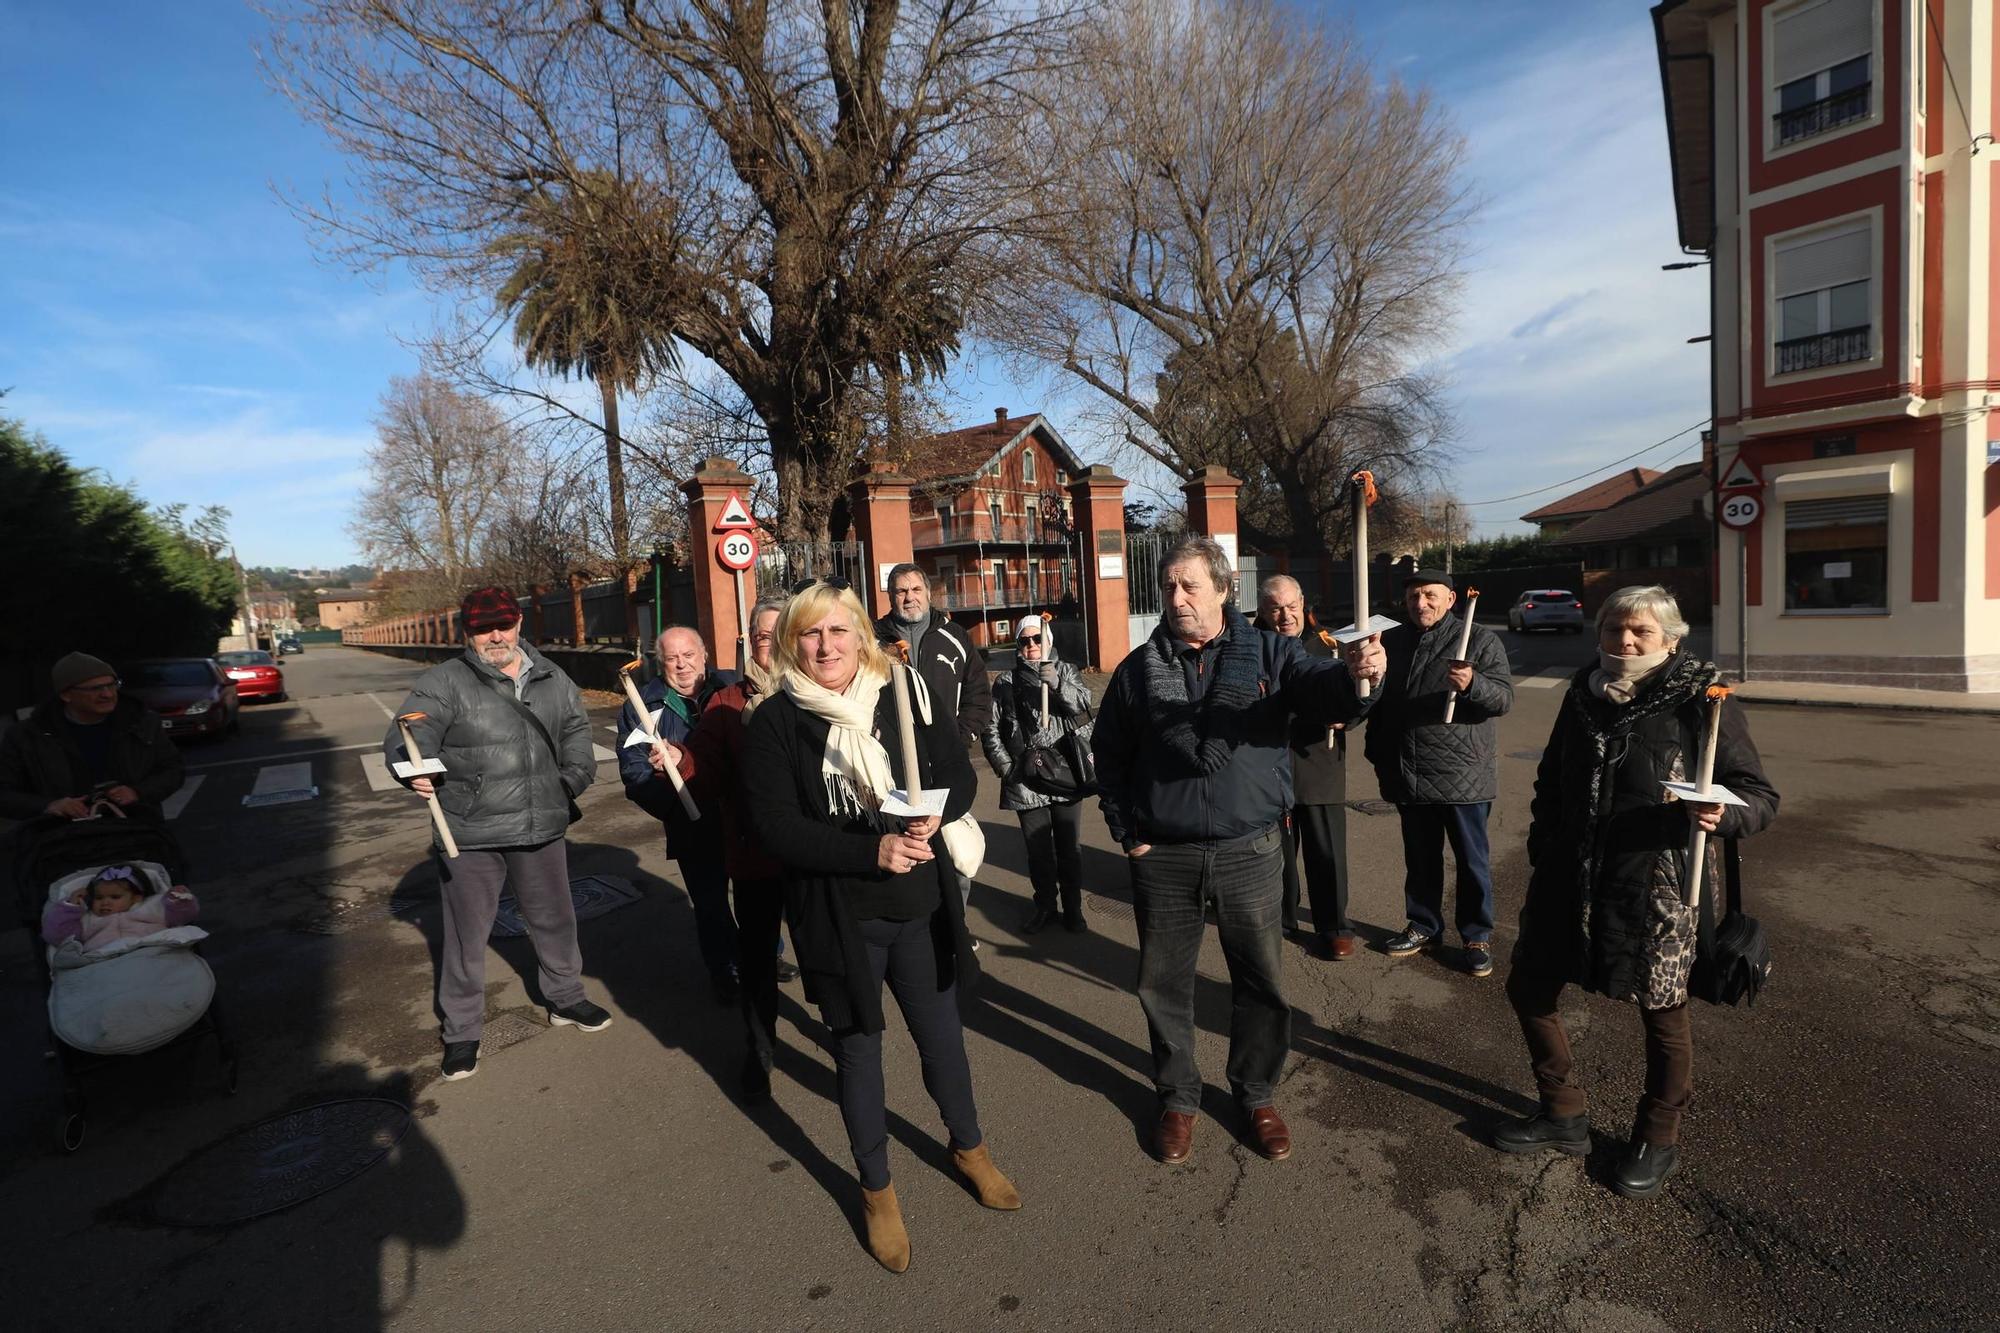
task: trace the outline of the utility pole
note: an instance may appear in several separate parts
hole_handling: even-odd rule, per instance
[[[1453,522],[1453,516],[1456,502],[1448,498],[1445,503],[1445,543],[1446,549],[1445,572],[1449,577],[1453,571],[1453,564],[1455,533]]]

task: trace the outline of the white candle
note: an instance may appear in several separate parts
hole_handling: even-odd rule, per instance
[[[630,672],[642,664],[637,658],[620,669],[619,676],[628,700],[638,716],[638,726],[652,742],[657,752],[664,745],[653,723],[651,712],[645,705]],[[662,766],[690,820],[698,820],[700,816],[692,795],[686,788],[676,764],[668,762]]]
[[[892,664],[890,674],[897,710],[899,738],[904,775],[906,803],[913,806],[917,804],[921,779],[918,768],[915,722],[912,707],[911,689],[904,675],[913,669],[905,662],[900,664]],[[906,653],[907,649],[899,643],[898,648]]]
[[[1477,589],[1468,589],[1466,606],[1460,641],[1455,660],[1465,661],[1469,646],[1469,642],[1478,593]],[[1450,692],[1445,708],[1443,720],[1447,725],[1453,721],[1459,692],[1455,689]]]
[[[439,835],[444,850],[448,858],[456,858],[460,853],[442,810],[433,792],[424,795],[435,827]],[[414,765],[423,765],[424,759],[415,741],[411,726],[413,721],[422,719],[425,715],[421,711],[399,716],[396,721],[404,742],[407,760]]]
[[[1701,792],[1708,793],[1712,787],[1721,713],[1724,700],[1730,692],[1726,685],[1717,684],[1709,687],[1706,695],[1709,705],[1708,723],[1698,763],[1697,784]],[[1689,882],[1688,902],[1691,909],[1698,912],[1702,888],[1705,878],[1705,860],[1708,831],[1697,824],[1692,835],[1688,874]]]

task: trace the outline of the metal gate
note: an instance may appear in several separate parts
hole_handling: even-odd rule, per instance
[[[815,578],[844,579],[858,591],[865,606],[869,604],[869,591],[876,582],[868,564],[865,544],[860,541],[823,541],[801,540],[775,542],[765,545],[760,551],[756,565],[756,584],[761,593],[786,593],[800,583]]]
[[[1158,560],[1179,535],[1146,532],[1127,534],[1125,566],[1128,600],[1129,642],[1135,646],[1146,641],[1158,625],[1162,609],[1161,589],[1158,574]]]

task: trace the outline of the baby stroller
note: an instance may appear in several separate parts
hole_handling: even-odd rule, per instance
[[[73,947],[60,955],[39,937],[43,909],[77,891],[97,867],[128,863],[160,892],[183,878],[185,862],[177,842],[162,825],[121,818],[107,809],[95,820],[39,820],[22,828],[15,872],[19,919],[31,935],[43,982],[48,988],[48,1060],[57,1073],[62,1107],[55,1124],[57,1141],[64,1152],[75,1152],[84,1141],[87,1107],[80,1079],[118,1059],[214,1039],[224,1092],[234,1094],[237,1084],[237,1057],[214,1001],[214,977],[196,944],[161,940],[82,964]]]

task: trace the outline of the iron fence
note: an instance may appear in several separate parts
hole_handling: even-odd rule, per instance
[[[756,582],[760,591],[788,592],[799,583],[816,578],[844,579],[861,593],[864,603],[868,601],[867,590],[874,586],[875,578],[869,567],[864,543],[860,541],[795,540],[769,543],[760,550],[756,565]]]

